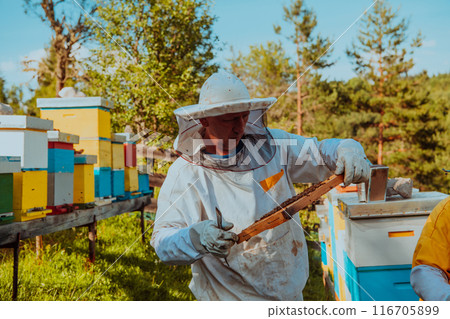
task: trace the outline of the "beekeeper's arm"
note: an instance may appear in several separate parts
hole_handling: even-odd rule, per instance
[[[320,142],[315,138],[307,138],[280,130],[269,129],[271,133],[278,145],[281,145],[282,153],[286,157],[288,172],[292,182],[309,183],[316,183],[326,179],[333,174],[344,174],[344,184],[357,183],[367,181],[369,176],[369,162],[360,143],[351,139],[326,139]]]
[[[450,300],[450,286],[449,282],[450,260],[450,197],[437,205],[428,218],[423,229],[415,250],[413,258],[413,268],[411,274],[411,284],[416,294],[424,300],[437,301]]]
[[[183,175],[184,180],[180,180],[179,173],[180,169],[173,170],[171,168],[162,187],[158,197],[158,208],[155,220],[155,224],[152,236],[151,243],[160,259],[164,262],[170,264],[190,264],[210,253],[218,257],[224,257],[228,256],[231,246],[237,241],[237,235],[226,230],[233,228],[233,224],[223,220],[222,225],[224,230],[218,228],[216,222],[209,220],[201,220],[201,213],[203,208],[199,198],[196,198],[196,194],[195,187],[196,179],[185,181],[189,178],[188,174]]]

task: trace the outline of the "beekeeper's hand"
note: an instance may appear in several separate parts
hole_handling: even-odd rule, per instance
[[[336,175],[345,174],[344,179],[344,186],[347,186],[352,183],[359,183],[368,181],[370,172],[370,163],[366,156],[362,147],[359,143],[354,140],[349,139],[341,142],[337,149],[337,156],[338,156],[336,169],[335,172]]]
[[[217,223],[211,220],[206,220],[192,225],[190,229],[190,237],[194,246],[200,253],[204,253],[208,252],[220,258],[224,258],[228,256],[230,249],[238,239],[237,235],[229,230],[233,228],[233,224],[222,219],[222,225],[224,230],[218,228]]]

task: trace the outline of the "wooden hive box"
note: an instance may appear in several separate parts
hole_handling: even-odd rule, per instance
[[[101,167],[97,168],[98,167],[94,168],[95,184],[95,197],[108,197],[112,195],[112,179],[111,168],[109,167]]]
[[[49,119],[54,121],[54,127],[79,136],[83,138],[99,138],[97,137],[111,139],[111,128],[110,111],[113,107],[113,103],[100,97],[78,97],[76,98],[55,98],[37,99],[37,106],[41,111],[41,118]]]
[[[136,167],[137,165],[137,160],[136,143],[133,138],[134,135],[131,133],[117,133],[117,135],[124,136],[126,137],[126,141],[125,141],[123,150],[124,154],[125,163],[125,167]]]
[[[48,165],[48,153],[47,130],[53,130],[53,122],[34,117],[18,115],[0,115],[0,156],[20,156],[21,160],[21,167],[24,169],[47,169]]]
[[[79,143],[79,137],[76,135],[61,132],[57,131],[47,131],[48,141],[48,173],[73,173],[74,169],[74,152],[73,145]]]
[[[74,182],[74,197],[73,202],[76,204],[84,204],[93,203],[95,200],[95,188],[94,165],[97,160],[96,156],[88,155],[75,155]]]
[[[112,164],[111,168],[114,170],[123,170],[125,166],[124,147],[124,142],[126,141],[126,137],[118,134],[112,134],[111,145]]]
[[[136,167],[125,167],[125,191],[128,192],[134,192],[139,190],[139,185],[138,172]]]
[[[120,169],[114,170],[113,168],[112,173],[112,196],[114,197],[121,196],[125,195],[125,171],[124,169]]]
[[[0,214],[3,214],[4,216],[0,218],[2,221],[14,219],[11,215],[13,211],[13,173],[21,172],[21,162],[20,157],[6,156],[0,156]],[[6,212],[9,215],[5,215]]]
[[[98,162],[93,166],[98,167],[106,167],[111,168],[111,141],[103,139],[87,139],[81,138],[79,143],[75,147],[76,150],[79,151],[83,150],[83,154],[89,155],[93,155],[97,156]]]

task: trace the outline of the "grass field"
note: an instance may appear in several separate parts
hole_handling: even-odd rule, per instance
[[[196,300],[188,288],[191,274],[189,266],[169,266],[160,262],[149,242],[151,230],[146,234],[146,245],[141,242],[139,220],[136,214],[129,213],[98,222],[97,227],[96,259],[94,265],[88,261],[88,239],[87,228],[76,228],[44,236],[44,248],[39,259],[36,259],[34,239],[22,240],[19,264],[19,281],[18,300]],[[331,295],[325,292],[322,282],[322,273],[320,265],[320,252],[310,248],[310,277],[304,291],[304,300],[331,300]],[[13,268],[13,249],[0,249],[0,300],[11,300]]]

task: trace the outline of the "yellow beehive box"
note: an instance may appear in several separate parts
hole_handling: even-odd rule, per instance
[[[110,138],[111,123],[110,120],[110,112],[107,110],[99,108],[75,108],[73,109],[41,109],[41,118],[46,119],[53,120],[55,129],[59,129],[72,134],[78,135],[81,137],[97,137]]]
[[[25,211],[37,208],[46,208],[47,204],[47,179],[48,174],[46,170],[39,170],[35,171],[23,171],[13,174],[13,211]]]
[[[114,170],[120,169],[124,169],[125,167],[124,147],[123,144],[126,140],[126,137],[118,134],[113,133],[111,139],[111,144],[112,164],[111,168]]]
[[[22,222],[30,220],[42,218],[47,217],[45,216],[53,211],[51,210],[40,210],[30,211],[14,210],[14,217],[15,217],[14,221],[17,222]]]
[[[90,203],[95,201],[95,188],[94,165],[92,164],[76,164],[74,167],[74,189],[73,191],[74,195],[73,202],[77,204],[81,204]]]
[[[109,140],[93,139],[81,139],[79,143],[73,147],[77,150],[84,150],[82,154],[91,155],[96,155],[98,160],[94,167],[111,167],[111,151],[112,153],[111,143]]]
[[[125,191],[128,192],[134,192],[139,190],[139,186],[138,175],[137,167],[125,167]]]
[[[110,111],[113,107],[113,103],[100,97],[78,97],[74,98],[53,98],[37,99],[37,107],[41,109],[41,118],[46,119],[50,119],[54,121],[54,128],[62,130],[69,133],[78,135],[82,138],[92,138],[101,137],[111,139],[111,134]]]

